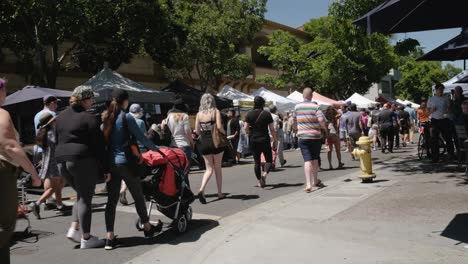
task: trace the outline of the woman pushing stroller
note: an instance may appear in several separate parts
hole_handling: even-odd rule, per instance
[[[147,139],[138,127],[134,118],[125,112],[129,104],[129,95],[125,90],[113,90],[113,99],[108,109],[103,121],[104,125],[103,130],[104,137],[108,145],[108,149],[110,156],[110,164],[111,180],[107,183],[108,197],[105,213],[105,217],[107,233],[107,237],[105,249],[109,250],[114,248],[118,244],[114,234],[114,225],[116,213],[116,209],[119,197],[121,181],[124,180],[135,202],[135,206],[143,227],[144,236],[149,239],[162,230],[162,222],[159,220],[157,225],[152,225],[149,221],[145,200],[140,182],[140,175],[133,170],[131,162],[129,159],[129,140],[132,136],[145,147],[150,150],[158,150],[157,146]]]

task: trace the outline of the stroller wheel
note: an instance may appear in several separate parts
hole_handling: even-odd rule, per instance
[[[138,231],[143,231],[144,228],[141,222],[140,218],[138,218],[135,223],[135,226]]]
[[[183,215],[175,221],[175,227],[177,232],[180,233],[184,233],[187,229],[187,227],[188,223],[185,215]]]
[[[191,206],[189,206],[187,210],[185,216],[186,214],[186,218],[187,222],[190,222],[192,219],[193,214],[193,210]]]

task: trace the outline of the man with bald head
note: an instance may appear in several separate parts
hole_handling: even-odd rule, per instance
[[[295,108],[295,124],[297,127],[298,132],[297,133],[299,141],[299,146],[305,162],[304,167],[306,182],[305,192],[308,193],[324,186],[318,179],[318,174],[320,153],[322,142],[322,137],[327,137],[326,133],[327,133],[324,117],[318,105],[312,102],[313,92],[312,88],[305,88],[303,94],[304,102],[298,103]],[[325,134],[321,134],[323,130]]]

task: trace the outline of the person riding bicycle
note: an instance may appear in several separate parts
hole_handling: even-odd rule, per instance
[[[424,145],[427,151],[427,154],[429,158],[431,157],[430,152],[430,112],[428,108],[426,106],[426,102],[422,102],[420,107],[417,111],[417,117],[418,125],[420,129],[420,133],[425,135],[424,136]]]

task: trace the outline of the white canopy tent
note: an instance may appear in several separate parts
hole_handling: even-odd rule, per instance
[[[353,95],[346,100],[346,102],[350,102],[357,105],[358,108],[367,108],[372,106],[378,104],[378,103],[367,98],[357,93],[354,93]]]
[[[264,87],[261,87],[261,88],[255,91],[252,95],[253,96],[262,96],[266,101],[270,101],[274,103],[276,106],[279,112],[282,113],[292,111],[294,110],[295,106],[298,102],[298,101],[290,99],[287,98],[270,91]]]
[[[217,95],[217,96],[232,100],[234,105],[244,109],[249,109],[253,108],[253,105],[254,97],[244,93],[228,85],[225,85],[222,89]],[[268,106],[272,104],[271,102],[267,100],[266,105]]]
[[[142,103],[152,103],[156,104],[165,103],[171,103],[175,101],[175,94],[173,93],[160,91],[148,87],[124,77],[118,73],[106,67],[79,87],[83,86],[90,87],[96,94],[95,101],[99,103],[112,100],[112,92],[115,88],[125,90],[129,93],[130,99],[131,102]]]
[[[397,102],[406,106],[406,105],[411,104],[411,107],[414,109],[419,109],[420,107],[420,105],[412,102],[408,100],[404,100],[396,99]]]
[[[287,98],[290,99],[301,102],[305,99],[303,99],[303,94],[297,91],[292,92]],[[311,100],[318,103],[317,104],[323,109],[325,109],[329,106],[331,106],[331,104],[323,101],[318,100],[314,98]]]
[[[445,86],[444,93],[449,95],[454,88],[458,86],[462,87],[464,95],[468,95],[468,69],[463,71],[447,81],[442,84]],[[433,86],[433,90],[434,92],[434,88]]]

